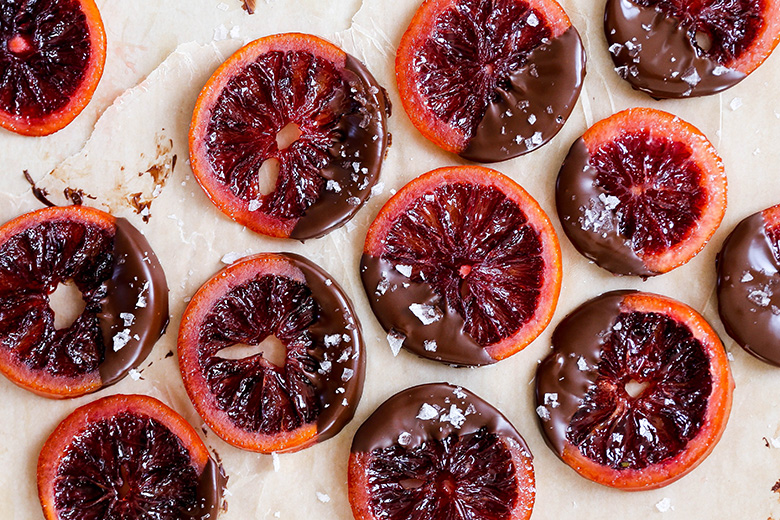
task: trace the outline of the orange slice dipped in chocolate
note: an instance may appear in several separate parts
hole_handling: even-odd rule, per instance
[[[22,215],[0,227],[0,372],[19,386],[45,396],[59,398],[80,396],[116,382],[144,361],[168,323],[168,289],[162,268],[144,236],[127,221],[85,206],[46,208]],[[71,323],[56,324],[49,297],[64,285],[75,287],[83,299],[83,310]]]
[[[689,261],[704,247],[721,222],[726,208],[727,181],[721,160],[708,140],[699,130],[672,114],[648,108],[634,108],[614,115],[595,124],[573,144],[559,173],[556,191],[556,206],[564,231],[578,251],[612,273],[647,277],[664,273]]]
[[[38,492],[46,520],[88,520],[107,519],[142,520],[216,519],[219,513],[226,478],[193,428],[177,413],[156,399],[140,395],[114,395],[90,403],[77,409],[58,426],[44,444],[38,460]]]
[[[399,45],[396,60],[396,77],[403,106],[415,127],[428,139],[445,150],[477,162],[497,162],[527,153],[543,145],[555,136],[571,113],[580,93],[585,72],[585,54],[579,35],[560,5],[554,0],[426,0],[417,11]]]
[[[225,268],[202,286],[192,299],[183,316],[178,340],[179,362],[186,390],[197,411],[215,432],[228,443],[241,448],[264,453],[296,451],[334,436],[351,420],[361,395],[365,373],[364,346],[358,321],[348,297],[327,273],[303,257],[287,253],[266,253],[245,258]]]
[[[752,215],[740,222],[725,241],[717,260],[718,280],[717,284],[719,313],[727,333],[749,353],[768,363],[780,366],[780,204]]]
[[[88,104],[102,75],[106,54],[105,32],[98,9],[93,0],[39,0],[35,1],[4,1],[0,10],[0,97],[0,126],[23,135],[48,135],[61,129],[71,122]]]
[[[348,474],[349,500],[356,520],[406,520],[412,518],[420,520],[460,519],[481,520],[527,520],[531,515],[535,497],[535,482],[531,453],[523,439],[509,421],[495,408],[466,389],[442,383],[419,385],[398,393],[387,400],[358,429],[352,443]]]
[[[197,180],[217,207],[232,219],[259,233],[275,237],[304,239],[322,236],[347,222],[366,200],[378,178],[389,140],[386,123],[390,108],[384,91],[363,64],[337,47],[317,37],[303,34],[281,34],[256,40],[237,51],[216,71],[200,93],[193,116],[189,139],[191,164]]]
[[[361,274],[364,288],[375,315],[388,334],[388,340],[395,355],[402,346],[417,355],[455,365],[486,365],[508,357],[531,343],[549,323],[557,303],[561,281],[561,263],[559,243],[548,217],[537,203],[521,186],[495,170],[473,166],[442,168],[429,172],[409,183],[387,202],[369,228],[361,261]]]
[[[734,384],[723,345],[710,325],[693,309],[668,297],[632,291],[613,291],[586,302],[561,321],[552,336],[553,352],[539,364],[536,375],[536,403],[542,432],[549,447],[579,474],[597,483],[626,490],[652,489],[672,483],[698,466],[714,448],[725,429],[731,407]]]
[[[780,3],[776,0],[735,0],[727,2],[716,0],[682,1],[674,0],[607,0],[605,14],[605,31],[610,53],[618,74],[636,89],[646,92],[655,98],[676,98],[708,95],[719,92],[736,84],[757,68],[769,55],[780,41]]]

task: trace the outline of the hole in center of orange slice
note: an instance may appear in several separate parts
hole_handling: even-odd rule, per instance
[[[270,335],[259,344],[251,345],[239,343],[220,350],[217,354],[220,358],[232,360],[245,359],[253,356],[260,355],[270,363],[277,367],[284,367],[286,363],[287,353],[287,348],[279,339],[272,335]]]
[[[293,123],[288,123],[276,134],[276,142],[279,150],[284,150],[291,146],[294,142],[298,140],[302,133],[299,127]]]
[[[64,329],[70,327],[73,323],[82,313],[86,306],[80,291],[72,281],[58,284],[54,291],[49,296],[49,305],[54,313],[54,325],[57,330]]]
[[[280,170],[280,164],[278,160],[274,158],[269,158],[263,162],[258,173],[258,189],[261,195],[268,195],[274,191],[276,186]]]
[[[632,379],[625,384],[624,388],[626,392],[630,397],[635,398],[639,397],[650,385],[646,382],[639,382],[633,379]]]
[[[8,49],[13,53],[17,55],[26,55],[30,53],[33,49],[31,43],[28,38],[20,35],[16,35],[10,39],[8,43]]]

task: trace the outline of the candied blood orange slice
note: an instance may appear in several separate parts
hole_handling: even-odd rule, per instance
[[[478,162],[496,162],[527,153],[543,145],[556,135],[572,111],[579,95],[585,72],[585,54],[579,35],[556,0],[425,0],[414,16],[397,49],[396,66],[397,83],[403,105],[413,124],[428,139],[445,150]]]
[[[597,483],[627,490],[649,489],[665,486],[685,475],[701,463],[714,448],[725,429],[731,407],[734,384],[723,345],[710,325],[693,309],[668,297],[632,291],[613,291],[589,301],[575,310],[558,325],[552,336],[553,352],[539,364],[536,375],[536,400],[541,429],[547,443],[559,457],[581,475]]]
[[[740,222],[724,242],[722,249],[717,259],[718,282],[717,286],[719,314],[728,334],[748,352],[766,362],[780,367],[780,204],[752,215]]]
[[[619,75],[637,89],[648,93],[655,98],[674,98],[709,95],[733,86],[753,71],[769,56],[780,40],[780,2],[776,0],[734,0],[727,2],[716,0],[681,1],[677,0],[607,0],[605,14],[605,31],[610,53]]]
[[[561,284],[561,263],[559,243],[548,217],[534,199],[518,184],[495,170],[473,166],[441,168],[427,173],[409,183],[387,202],[369,228],[361,261],[362,282],[370,303],[396,354],[401,345],[417,355],[456,365],[482,365],[496,362],[517,352],[534,340],[548,324],[556,306]]]
[[[214,73],[201,92],[194,111],[189,138],[191,164],[197,180],[217,207],[232,219],[259,233],[275,237],[303,239],[321,236],[349,221],[367,198],[378,177],[389,141],[386,124],[390,108],[385,92],[362,63],[332,44],[314,36],[302,34],[280,34],[256,40],[237,51]]]
[[[573,144],[559,173],[556,192],[557,209],[564,231],[578,251],[604,268],[616,274],[651,276],[664,273],[689,261],[704,247],[721,222],[726,208],[727,181],[721,160],[708,140],[698,129],[671,114],[648,108],[634,108],[616,114],[595,124]]]
[[[77,409],[56,428],[43,446],[38,462],[38,492],[46,520],[92,520],[105,519],[144,520],[148,519],[177,520],[184,518],[215,519],[218,515],[226,478],[193,428],[177,413],[156,399],[140,395],[113,395],[90,403]]]
[[[179,363],[186,390],[198,413],[220,437],[234,446],[263,453],[296,451],[334,436],[351,420],[361,395],[365,373],[364,346],[357,317],[346,294],[323,270],[301,256],[288,253],[266,253],[245,258],[225,268],[204,284],[192,299],[183,316],[178,341]]]
[[[518,432],[498,410],[468,390],[443,383],[435,383],[413,387],[392,396],[375,411],[356,432],[352,445],[348,471],[349,500],[356,520],[467,520],[527,520],[531,515],[535,497],[535,483],[531,452]]]
[[[6,1],[0,5],[0,126],[23,135],[48,135],[61,129],[71,122],[88,104],[102,75],[106,54],[105,30],[94,0],[62,0]]]
[[[163,332],[168,321],[168,290],[162,267],[143,235],[124,219],[84,206],[46,208],[22,215],[0,227],[0,372],[19,386],[45,396],[58,398],[79,396],[117,382],[145,359]],[[62,284],[74,284],[83,299],[84,309],[70,325],[57,328],[54,315],[49,298]]]

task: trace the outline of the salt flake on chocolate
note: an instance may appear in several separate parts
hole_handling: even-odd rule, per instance
[[[429,404],[427,403],[423,403],[416,417],[417,419],[424,420],[431,420],[437,418],[439,414],[438,410]]]
[[[409,307],[413,314],[425,325],[429,325],[440,320],[443,316],[442,312],[438,307],[426,304],[422,304],[413,303]]]

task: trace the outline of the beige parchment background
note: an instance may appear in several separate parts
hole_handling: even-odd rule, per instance
[[[199,428],[202,424],[183,391],[175,357],[164,357],[174,346],[180,317],[188,298],[219,268],[225,255],[284,250],[301,253],[323,266],[344,287],[356,305],[367,345],[367,383],[355,420],[336,438],[302,452],[279,456],[276,469],[271,456],[243,452],[220,441],[213,433],[203,433],[204,440],[219,453],[229,476],[226,519],[351,519],[346,486],[346,462],[354,429],[386,398],[405,387],[429,381],[448,381],[465,386],[500,408],[526,439],[536,457],[537,497],[533,519],[689,519],[780,518],[780,496],[770,490],[780,475],[780,371],[751,358],[725,335],[716,313],[714,259],[725,236],[741,218],[780,201],[780,90],[780,56],[775,56],[735,88],[710,98],[660,102],[633,91],[613,72],[602,31],[603,0],[565,0],[561,2],[583,37],[588,55],[587,76],[579,103],[560,134],[538,152],[493,166],[522,184],[552,217],[561,238],[564,260],[563,292],[551,327],[524,351],[496,365],[477,369],[455,369],[419,359],[403,351],[394,359],[382,331],[370,311],[359,280],[358,263],[366,228],[393,190],[434,167],[464,163],[462,159],[439,150],[416,132],[403,112],[395,87],[393,64],[395,48],[420,0],[258,0],[256,15],[248,15],[237,0],[98,1],[107,30],[108,56],[105,74],[91,104],[75,122],[57,134],[43,138],[22,137],[0,130],[0,222],[39,207],[22,176],[24,169],[56,196],[66,184],[96,197],[87,202],[128,218],[143,231],[163,263],[170,284],[171,322],[167,333],[157,344],[137,380],[130,377],[98,394],[68,401],[54,401],[34,396],[0,377],[0,520],[41,519],[35,484],[35,465],[40,447],[55,425],[75,408],[98,397],[114,393],[146,393],[164,400]],[[389,125],[394,139],[375,195],[348,225],[323,238],[303,243],[263,238],[235,224],[213,207],[192,177],[187,158],[187,131],[196,95],[216,66],[245,41],[284,31],[310,32],[331,39],[365,62],[389,92],[395,108]],[[580,478],[552,454],[538,432],[532,397],[534,369],[548,350],[552,327],[575,306],[605,290],[632,287],[673,296],[700,310],[720,333],[733,356],[732,367],[737,386],[731,419],[724,436],[712,455],[690,475],[663,490],[629,493],[604,488]],[[729,180],[729,204],[724,223],[704,251],[684,267],[649,281],[614,277],[579,256],[561,233],[554,212],[554,181],[569,145],[592,123],[633,105],[665,109],[698,126],[712,141],[724,159]],[[128,197],[135,192],[150,205],[147,224],[133,210]]]

